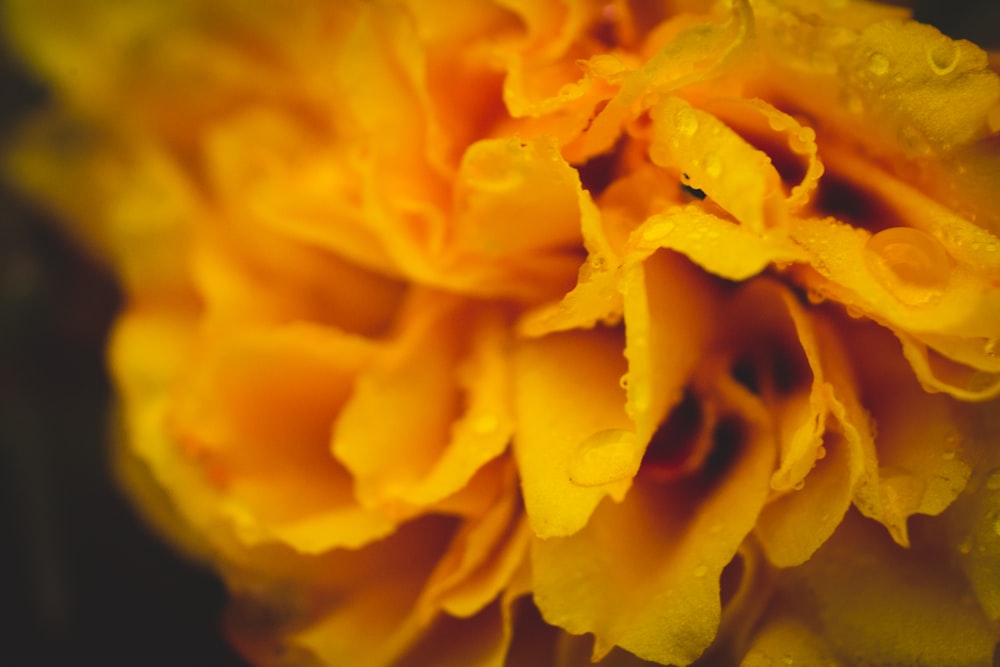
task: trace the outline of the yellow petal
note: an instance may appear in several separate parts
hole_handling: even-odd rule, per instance
[[[665,664],[688,665],[706,649],[715,636],[720,619],[719,576],[754,523],[765,500],[774,453],[765,435],[753,427],[742,437],[720,477],[714,480],[694,478],[671,486],[638,481],[621,504],[603,502],[583,529],[569,537],[534,540],[532,555],[535,600],[547,621],[575,634],[591,632],[595,635],[594,657],[600,659],[616,644],[641,658]]]
[[[780,586],[787,600],[794,601],[797,617],[822,630],[825,638],[845,664],[938,666],[990,664],[995,642],[994,632],[977,606],[963,600],[969,594],[966,584],[933,549],[903,549],[891,542],[877,526],[854,515],[850,515],[832,539],[805,564],[784,573]]]
[[[648,250],[657,247],[669,248],[683,254],[707,271],[730,280],[744,280],[758,273],[772,263],[784,263],[805,259],[805,254],[781,236],[763,236],[746,228],[722,219],[695,206],[676,207],[664,213],[650,217],[633,233],[632,242],[639,248]]]
[[[529,311],[522,316],[518,323],[518,332],[524,336],[535,337],[557,331],[563,331],[578,328],[593,328],[599,321],[610,326],[620,321],[623,311],[622,295],[618,287],[618,276],[621,263],[619,252],[615,250],[604,227],[602,214],[586,191],[580,191],[579,198],[581,217],[580,223],[584,241],[589,254],[585,263],[580,267],[576,286],[557,303],[545,305]]]
[[[356,665],[360,667],[385,667],[400,659],[428,629],[425,621],[419,617],[414,604],[429,573],[442,554],[452,529],[451,523],[432,516],[394,534],[385,544],[396,552],[388,566],[355,581],[355,585],[331,599],[328,608],[322,609],[318,617],[305,627],[288,634],[287,645],[308,652],[319,664],[336,665]]]
[[[921,388],[908,365],[898,355],[898,342],[878,326],[858,324],[845,329],[844,339],[849,341],[859,380],[860,401],[869,412],[874,423],[875,444],[878,460],[878,497],[873,506],[866,504],[858,505],[862,512],[884,523],[898,543],[908,544],[906,518],[915,513],[935,515],[943,511],[966,485],[971,469],[964,460],[963,443],[967,436],[962,422],[956,418],[956,406],[952,400],[941,394],[928,394]]]
[[[629,258],[620,280],[625,307],[626,336],[625,355],[628,361],[626,410],[635,423],[636,435],[641,444],[647,442],[673,405],[680,401],[683,391],[699,361],[703,359],[710,342],[710,333],[716,324],[717,313],[714,305],[719,295],[701,272],[675,254],[659,252],[647,257],[638,252]]]
[[[512,256],[510,261],[516,261],[518,255],[549,248],[578,244],[580,240],[579,177],[576,171],[563,160],[554,141],[550,139],[522,140],[513,138],[480,141],[470,146],[463,156],[454,190],[455,234],[454,242],[479,256]]]
[[[653,140],[649,150],[650,157],[655,164],[685,174],[691,187],[704,191],[706,195],[742,223],[757,231],[779,223],[777,208],[783,206],[779,175],[767,155],[753,146],[713,115],[694,107],[679,97],[666,96],[649,111],[653,122]]]
[[[611,433],[632,431],[633,426],[625,412],[625,393],[618,383],[626,369],[622,352],[624,345],[620,331],[599,329],[552,334],[520,343],[514,353],[513,362],[515,409],[518,416],[514,439],[514,449],[522,484],[525,506],[534,534],[544,537],[572,534],[582,528],[601,499],[607,495],[620,499],[631,483],[629,474],[603,485],[582,486],[573,483],[569,473],[575,459],[586,456],[596,441]],[[642,452],[630,449],[624,453],[629,463]]]
[[[424,588],[420,604],[431,612],[442,609],[452,616],[469,617],[477,613],[496,597],[507,584],[526,556],[529,534],[517,493],[516,482],[508,466],[507,487],[482,516],[468,518],[454,537],[447,552],[441,559]]]
[[[669,92],[712,76],[744,42],[752,22],[752,14],[749,3],[744,0],[738,0],[732,4],[732,15],[726,23],[719,25],[706,21],[685,27],[656,52],[643,66],[626,77],[619,91],[595,117],[593,122],[577,141],[566,147],[566,153],[573,162],[581,162],[588,158],[609,151],[620,134],[624,123],[637,117],[651,105],[657,95]]]
[[[962,411],[962,418],[969,435],[964,446],[965,453],[974,463],[974,472],[964,493],[940,517],[948,527],[948,535],[953,552],[958,554],[959,562],[984,613],[995,624],[1000,618],[1000,580],[996,575],[1000,566],[1000,450],[995,446],[1000,427],[998,419],[997,401],[979,406],[972,406]],[[933,526],[934,531],[939,530],[939,526]]]
[[[738,667],[776,667],[780,665],[814,665],[826,667],[843,667],[843,663],[835,658],[835,654],[823,638],[805,624],[791,615],[778,613],[768,618],[763,626],[755,635],[749,650]]]

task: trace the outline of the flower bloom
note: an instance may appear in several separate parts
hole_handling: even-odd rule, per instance
[[[114,267],[128,296],[109,351],[123,411],[119,469],[138,502],[176,543],[213,564],[233,592],[227,631],[244,656],[261,665],[466,665],[687,664],[981,665],[991,660],[1000,624],[1000,197],[1000,81],[980,48],[909,20],[903,10],[847,0],[384,2],[10,2],[4,24],[31,64],[53,84],[55,105],[29,129],[7,163],[17,180],[63,214]]]

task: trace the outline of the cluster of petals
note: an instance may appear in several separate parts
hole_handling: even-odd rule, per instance
[[[904,10],[853,0],[494,0],[119,2],[6,0],[3,23],[28,64],[51,84],[52,100],[7,156],[7,172],[71,223],[74,232],[113,267],[126,297],[108,353],[121,402],[118,471],[152,522],[222,575],[233,595],[227,630],[241,653],[260,665],[640,665],[987,665],[1000,636],[1000,83],[984,50],[910,20]]]

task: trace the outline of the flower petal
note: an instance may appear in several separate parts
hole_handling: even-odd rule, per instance
[[[518,416],[514,440],[514,450],[521,478],[525,507],[533,532],[542,538],[571,534],[582,528],[601,499],[607,495],[620,500],[632,481],[627,469],[621,471],[621,478],[606,484],[581,485],[573,482],[571,469],[579,464],[593,445],[609,435],[631,433],[634,427],[625,412],[625,394],[619,382],[626,369],[621,334],[616,330],[599,329],[558,333],[520,343],[513,356],[515,411]],[[623,444],[624,451],[619,452],[615,443],[608,442],[616,458],[602,463],[629,466],[640,453]]]
[[[706,649],[714,637],[720,620],[719,577],[724,567],[732,560],[740,543],[753,526],[766,497],[774,453],[764,432],[752,427],[722,477],[707,486],[696,479],[671,486],[637,482],[622,504],[603,502],[583,529],[569,537],[534,540],[532,555],[535,600],[547,621],[576,634],[595,633],[594,657],[600,659],[616,644],[644,659],[666,664],[688,665]]]
[[[666,96],[649,111],[653,124],[653,138],[649,150],[650,159],[657,165],[683,173],[692,187],[701,190],[736,219],[757,232],[778,223],[778,207],[783,205],[781,180],[768,155],[757,149],[712,114],[693,107],[680,97]]]
[[[939,667],[955,665],[985,665],[990,663],[995,643],[995,633],[977,606],[965,603],[968,587],[935,551],[924,549],[905,550],[894,544],[873,524],[850,514],[835,535],[805,564],[787,572],[781,584],[786,600],[795,600],[797,618],[823,630],[823,635],[845,663],[884,666],[905,664],[917,667]]]
[[[755,635],[749,650],[738,667],[771,667],[782,664],[822,665],[826,667],[843,667],[844,663],[836,659],[834,652],[820,635],[790,614],[775,614],[766,620],[764,625]]]
[[[755,275],[773,263],[781,264],[804,259],[805,255],[795,246],[779,236],[763,236],[753,231],[720,218],[695,206],[677,207],[649,218],[633,233],[632,242],[641,248],[660,247],[669,248],[683,254],[710,273],[731,280],[744,280]]]
[[[485,308],[465,307],[449,295],[430,291],[413,294],[401,318],[402,332],[370,370],[360,375],[334,429],[332,451],[354,476],[356,494],[363,505],[407,514],[406,506],[417,508],[439,501],[461,489],[481,467],[504,451],[512,430],[508,397],[502,314]]]

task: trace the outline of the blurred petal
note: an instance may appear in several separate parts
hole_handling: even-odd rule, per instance
[[[738,667],[775,667],[779,665],[813,665],[827,667],[843,667],[843,663],[837,660],[834,654],[822,637],[792,615],[782,614],[768,619],[762,629],[757,632],[753,639],[753,643]]]
[[[412,295],[401,318],[401,332],[370,370],[360,375],[334,429],[332,452],[354,476],[356,494],[363,505],[406,514],[405,506],[420,507],[443,499],[464,487],[478,469],[505,450],[512,431],[504,350],[503,315],[486,309],[461,304],[444,293],[424,292]]]
[[[994,632],[976,604],[969,604],[967,584],[936,553],[923,550],[905,550],[894,544],[873,524],[850,514],[835,535],[805,564],[789,571],[781,586],[788,600],[794,600],[798,618],[816,624],[844,663],[889,667],[902,664],[918,667],[934,667],[990,664],[995,641]]]

